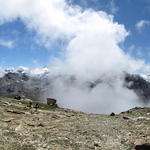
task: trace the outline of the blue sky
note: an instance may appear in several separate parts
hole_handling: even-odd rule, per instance
[[[48,65],[51,61],[52,56],[59,56],[60,50],[63,49],[63,45],[65,46],[66,42],[62,39],[58,39],[54,41],[49,44],[45,44],[44,42],[39,41],[39,34],[33,29],[29,29],[21,19],[19,18],[10,21],[10,20],[0,25],[0,67],[12,67],[25,66],[31,68]],[[150,63],[150,44],[149,40],[150,30],[150,0],[85,0],[72,0],[67,3],[74,5],[78,5],[83,8],[83,10],[90,8],[94,9],[96,11],[104,11],[110,14],[114,15],[114,20],[120,24],[124,24],[127,31],[131,34],[126,38],[125,42],[120,44],[120,46],[124,51],[125,53],[129,53],[133,58],[138,59],[142,59],[149,63]]]

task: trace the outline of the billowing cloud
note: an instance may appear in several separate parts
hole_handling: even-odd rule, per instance
[[[119,24],[113,20],[113,16],[103,11],[97,11],[90,9],[83,10],[78,6],[69,5],[65,0],[25,0],[0,0],[0,23],[2,24],[9,21],[12,21],[18,18],[22,20],[29,30],[35,30],[43,41],[50,43],[54,40],[61,39],[59,40],[64,40],[68,43],[63,49],[61,53],[62,55],[61,59],[59,58],[54,58],[51,60],[50,71],[50,78],[53,79],[44,97],[54,97],[58,99],[58,104],[63,107],[71,108],[87,112],[94,112],[96,113],[103,112],[107,113],[113,111],[118,112],[132,107],[138,105],[137,100],[138,99],[135,93],[129,90],[123,86],[123,71],[132,72],[144,71],[150,68],[141,60],[134,60],[129,54],[125,54],[123,50],[118,45],[125,40],[129,33],[128,32],[123,25]],[[91,90],[88,88],[87,84],[96,82],[97,80],[101,83]]]
[[[140,31],[141,31],[145,26],[150,25],[150,21],[146,20],[140,20],[136,25],[137,30]]]
[[[1,39],[0,40],[0,45],[8,48],[13,48],[14,44],[14,42],[12,41],[8,41]]]
[[[0,22],[3,23],[7,21],[11,21],[19,17],[24,21],[29,29],[35,29],[39,34],[48,36],[54,39],[55,38],[62,38],[66,37],[66,38],[75,36],[77,34],[81,31],[96,27],[96,29],[102,20],[103,19],[107,22],[108,20],[113,21],[113,17],[108,15],[104,12],[101,11],[97,12],[93,11],[95,10],[89,9],[84,11],[83,12],[79,6],[70,6],[64,1],[66,0],[58,0],[54,1],[46,0],[44,1],[38,0],[38,2],[34,0],[32,2],[28,0],[17,0],[13,1],[9,0],[3,1],[1,0],[0,13]],[[124,32],[123,26],[119,25],[121,29]],[[114,32],[114,28],[112,32]],[[104,25],[104,22],[103,24],[100,25]],[[98,19],[97,21],[95,20]]]

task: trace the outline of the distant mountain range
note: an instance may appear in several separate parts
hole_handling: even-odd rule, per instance
[[[31,98],[37,100],[42,100],[43,95],[45,92],[46,88],[48,88],[51,83],[51,81],[54,79],[49,77],[50,73],[47,67],[42,68],[38,69],[31,70],[27,68],[23,67],[19,67],[18,69],[10,68],[11,69],[0,70],[0,96],[13,95],[23,95],[29,98]],[[131,90],[134,90],[137,95],[145,102],[148,102],[150,99],[150,76],[142,75],[136,75],[125,73],[124,80],[124,86]],[[91,86],[88,87],[93,88],[95,87],[99,80],[98,81],[94,83],[89,81],[90,85]],[[69,80],[72,80],[72,77],[70,77]]]
[[[10,95],[14,96],[16,95],[25,96],[29,98],[31,98],[37,100],[41,100],[41,96],[40,96],[43,92],[44,87],[47,83],[47,78],[45,78],[45,77],[47,73],[47,68],[45,67],[41,69],[31,70],[27,68],[23,67],[19,67],[18,69],[10,68],[3,70],[1,68],[0,86],[0,95],[3,96]]]

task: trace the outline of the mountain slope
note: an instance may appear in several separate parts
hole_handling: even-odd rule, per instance
[[[26,101],[19,101],[4,97],[0,97],[0,137],[0,149],[3,150],[9,149],[12,150],[64,150],[90,150],[94,149],[101,150],[99,149],[108,150],[129,150],[134,149],[135,145],[146,143],[150,142],[150,108],[135,108],[128,111],[114,116],[98,114],[87,114],[66,109],[56,108],[52,108],[40,103],[39,105],[40,107],[37,112],[34,108],[28,109]]]

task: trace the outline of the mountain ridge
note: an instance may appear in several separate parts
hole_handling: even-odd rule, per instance
[[[44,67],[39,73],[38,71],[35,75],[35,71],[30,71],[26,68],[21,67],[18,69],[7,69],[5,70],[5,74],[1,77],[0,78],[0,96],[13,95],[23,95],[30,98],[38,100],[42,100],[42,96],[52,82],[54,78],[59,78],[60,75],[51,78],[51,76],[50,72],[47,67]],[[149,80],[144,78],[144,76],[134,74],[124,73],[124,79],[123,77],[124,82],[124,86],[129,89],[134,91],[140,99],[142,99],[144,103],[149,102],[150,96],[150,84]],[[102,79],[100,78],[95,81],[88,81],[87,87],[88,85],[91,89],[98,85],[99,84],[103,83],[104,81],[100,80]],[[68,80],[69,84],[73,83],[77,79],[73,76],[71,76],[64,80]],[[33,74],[31,73],[34,72]]]

